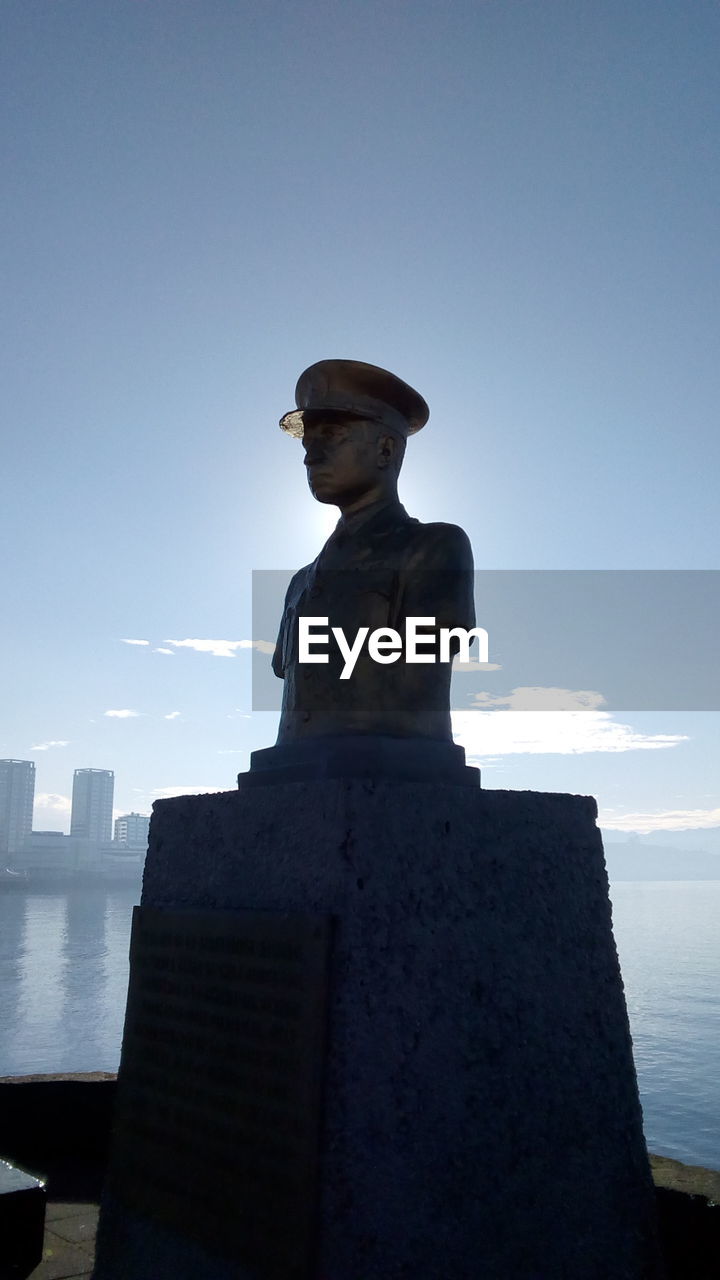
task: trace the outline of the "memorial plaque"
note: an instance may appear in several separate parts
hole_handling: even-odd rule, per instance
[[[130,977],[109,1181],[113,1194],[145,1217],[200,1242],[206,1249],[246,1265],[260,1280],[305,1280],[311,1273],[317,1197],[322,1078],[324,1058],[329,917],[267,912],[207,911],[135,907],[130,956]]]

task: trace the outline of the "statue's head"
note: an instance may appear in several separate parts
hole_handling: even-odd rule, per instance
[[[310,489],[318,501],[346,507],[368,499],[395,495],[407,437],[421,429],[428,419],[429,411],[423,398],[399,378],[380,368],[355,361],[327,360],[313,365],[302,374],[296,388],[297,410],[286,413],[279,424],[286,433],[302,439]]]

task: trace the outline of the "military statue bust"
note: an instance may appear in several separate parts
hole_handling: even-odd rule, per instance
[[[433,659],[433,638],[443,629],[474,627],[472,551],[466,534],[456,525],[420,522],[408,515],[398,500],[397,483],[407,439],[425,425],[430,414],[424,399],[401,379],[378,367],[351,360],[322,360],[304,371],[296,385],[296,410],[286,413],[279,423],[284,432],[302,441],[309,488],[318,501],[340,507],[339,524],[314,562],[295,573],[288,590],[273,663],[274,673],[285,681],[277,745],[296,743],[329,735],[369,735],[452,743],[449,704],[451,661]],[[393,632],[404,635],[408,619],[420,619],[421,656],[409,661],[392,640]],[[360,645],[351,670],[333,628],[340,628],[349,647],[364,627],[367,640],[377,634],[374,656],[369,643]],[[448,638],[451,654],[458,651],[457,639]],[[324,633],[325,647],[316,639]]]

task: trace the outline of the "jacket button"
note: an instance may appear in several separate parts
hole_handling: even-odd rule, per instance
[[[311,717],[311,713],[309,710],[305,710],[302,714],[302,718],[303,722],[308,722]]]

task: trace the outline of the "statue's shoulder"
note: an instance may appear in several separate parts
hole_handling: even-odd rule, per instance
[[[442,541],[450,543],[469,543],[468,536],[460,526],[453,524],[441,522],[423,522],[414,520],[412,526],[418,537],[422,537],[429,542]]]
[[[305,589],[309,582],[317,561],[314,561],[296,571],[291,578],[286,592],[285,601],[285,606],[291,605],[296,602]]]
[[[424,523],[419,521],[413,521],[408,527],[408,551],[414,561],[427,560],[434,564],[447,564],[456,569],[473,569],[473,561],[471,545],[468,537],[464,530],[457,525],[441,522]]]

